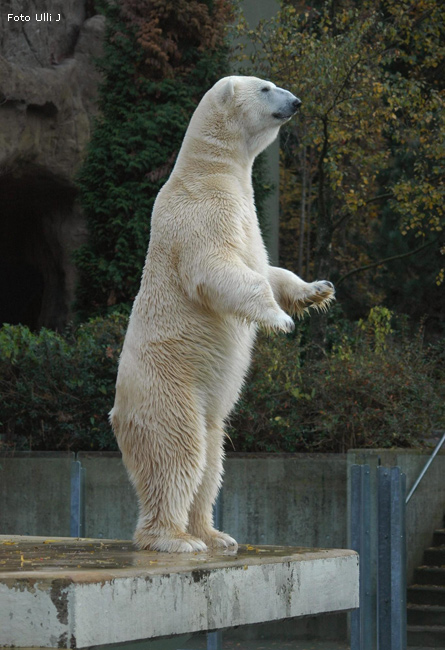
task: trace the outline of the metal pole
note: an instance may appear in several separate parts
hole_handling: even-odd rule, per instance
[[[406,650],[407,617],[406,592],[406,533],[405,512],[406,478],[398,467],[389,468],[379,467],[377,471],[378,493],[378,559],[377,582],[377,608],[378,650]]]
[[[378,549],[377,572],[377,624],[378,650],[391,650],[391,642],[389,632],[391,627],[391,543],[389,527],[390,527],[390,472],[388,468],[384,467],[377,467],[377,479],[378,485],[377,489],[378,509]]]
[[[371,589],[372,585],[370,533],[371,519],[371,498],[370,467],[366,465],[352,465],[351,470],[351,513],[350,528],[351,548],[359,553],[360,573],[360,608],[351,612],[351,650],[373,650],[372,617],[372,600]]]
[[[397,466],[391,470],[391,589],[392,593],[391,604],[392,619],[391,623],[392,629],[391,650],[406,650],[407,642],[407,613],[406,590],[406,537],[405,514],[406,478]]]
[[[80,461],[74,460],[71,465],[71,483],[70,506],[70,537],[85,537],[85,487],[86,469],[82,467]]]
[[[213,508],[213,524],[216,529],[221,529],[222,525],[222,488],[221,488]],[[219,630],[215,632],[209,632],[207,635],[207,650],[222,650],[222,631]]]
[[[406,504],[408,503],[421,481],[428,470],[435,457],[441,448],[445,441],[445,433],[442,438],[436,447],[433,453],[425,465],[421,473],[411,489],[406,499]]]

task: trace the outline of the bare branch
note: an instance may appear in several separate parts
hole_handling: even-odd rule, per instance
[[[432,245],[437,243],[437,239],[432,242],[427,243],[416,249],[403,254],[395,255],[373,263],[360,267],[353,269],[341,277],[336,283],[336,288],[346,279],[352,275],[373,268],[384,265],[385,263],[399,259],[405,258],[415,254]]]

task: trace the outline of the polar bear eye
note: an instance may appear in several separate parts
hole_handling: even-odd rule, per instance
[[[269,92],[270,90],[270,88],[268,87],[264,87],[260,90],[263,92]]]

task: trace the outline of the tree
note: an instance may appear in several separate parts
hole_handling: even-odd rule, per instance
[[[443,75],[438,72],[443,64],[445,33],[445,6],[437,0],[415,2],[375,1],[361,3],[324,3],[320,10],[286,4],[275,19],[266,23],[250,36],[256,48],[252,61],[258,71],[293,92],[303,100],[300,119],[290,122],[283,137],[282,195],[284,200],[283,231],[288,245],[282,252],[288,257],[285,263],[296,271],[309,270],[314,277],[344,278],[353,269],[364,280],[363,272],[397,256],[397,251],[388,251],[383,260],[373,257],[379,247],[372,246],[381,225],[383,207],[389,207],[396,221],[398,231],[411,238],[409,254],[423,250],[423,245],[431,242],[438,250],[443,229],[444,179],[443,172],[444,148]],[[375,304],[384,298],[371,281],[360,291],[368,293],[368,303]],[[289,235],[289,231],[299,236],[299,247]],[[441,281],[444,272],[436,268],[437,282]]]
[[[227,70],[227,48],[225,44],[225,26],[230,20],[231,6],[228,0],[150,0],[123,0],[119,3],[104,3],[107,26],[103,57],[99,65],[105,78],[100,91],[101,114],[96,123],[88,154],[78,176],[79,190],[89,229],[88,243],[77,251],[76,260],[80,276],[77,294],[77,307],[81,317],[119,310],[128,311],[137,292],[149,238],[150,216],[155,197],[172,168],[190,117],[201,96]]]

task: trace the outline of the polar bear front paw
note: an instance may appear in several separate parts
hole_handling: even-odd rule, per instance
[[[154,534],[143,529],[137,529],[134,535],[134,542],[139,550],[151,550],[170,553],[199,552],[206,551],[207,547],[204,541],[187,533],[177,533],[174,535],[167,532],[158,534]]]
[[[335,298],[335,289],[333,284],[325,279],[321,281],[316,281],[310,285],[313,291],[308,297],[310,301],[309,307],[326,312],[330,305]]]
[[[295,324],[292,318],[282,310],[276,311],[269,310],[271,311],[265,314],[261,321],[261,323],[266,330],[281,331],[287,333],[293,332],[295,328]]]
[[[305,312],[309,311],[309,309],[314,309],[318,311],[327,311],[331,304],[335,299],[335,289],[332,283],[325,280],[309,283],[305,283],[301,286],[298,286],[296,291],[289,296],[287,308],[288,307],[290,312],[296,314],[298,318],[302,318]]]

